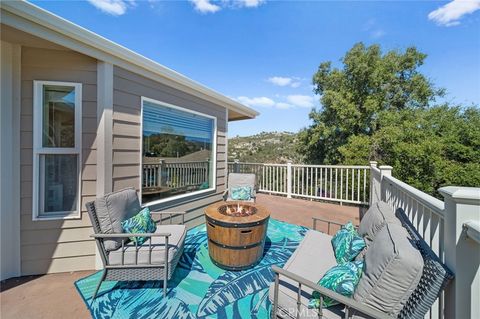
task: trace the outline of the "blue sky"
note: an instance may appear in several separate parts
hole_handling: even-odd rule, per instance
[[[447,89],[447,101],[468,105],[480,105],[480,1],[348,1],[285,1],[225,0],[218,2],[206,0],[180,1],[92,0],[88,1],[31,1],[40,6],[185,75],[219,92],[249,105],[261,113],[257,119],[230,123],[229,136],[249,135],[263,131],[297,131],[309,124],[308,115],[312,107],[320,107],[318,99],[312,92],[311,78],[320,63],[328,60],[339,66],[339,59],[357,42],[362,41],[367,44],[379,43],[385,51],[389,49],[402,49],[413,45],[429,56],[421,69],[436,85]]]

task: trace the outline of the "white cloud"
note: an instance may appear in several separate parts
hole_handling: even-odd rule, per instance
[[[447,26],[454,26],[460,24],[460,19],[465,15],[470,14],[480,9],[480,0],[453,0],[445,5],[429,13],[428,16],[429,20],[435,21],[438,25]]]
[[[293,105],[296,106],[301,107],[310,108],[314,106],[314,99],[312,96],[306,95],[290,95],[288,96],[287,97],[287,101]]]
[[[241,96],[235,99],[238,101],[250,107],[266,107],[270,108],[273,107],[279,109],[288,109],[297,107],[306,108],[310,108],[314,106],[314,99],[312,96],[304,95],[290,95],[282,98],[282,97],[276,94],[276,98],[281,99],[281,101],[276,101],[270,98],[266,97],[251,97]]]
[[[301,83],[297,80],[299,79],[294,77],[288,77],[275,76],[268,78],[267,81],[275,85],[280,86],[290,86],[294,88],[295,88],[299,87]]]
[[[255,97],[251,98],[243,96],[241,96],[237,98],[238,101],[248,106],[253,107],[271,107],[275,106],[275,101],[267,97]]]
[[[220,10],[222,8],[221,7],[215,4],[211,3],[211,1],[209,0],[190,0],[194,5],[195,10],[196,10],[202,13],[214,13]]]
[[[254,8],[260,5],[266,1],[264,0],[223,0],[219,1],[207,0],[189,0],[193,3],[195,10],[196,10],[202,13],[214,13],[219,11],[224,8],[243,8],[241,7],[250,8]]]
[[[374,39],[377,39],[386,35],[386,33],[382,28],[378,26],[376,19],[371,18],[373,19],[369,19],[364,25],[363,29],[364,31],[369,32],[370,37]]]
[[[127,2],[131,5],[135,5],[135,2],[131,0],[130,1],[118,0],[88,0],[89,4],[90,3],[97,8],[106,13],[111,15],[118,16],[125,14],[128,8]]]
[[[275,104],[275,108],[276,107],[280,109],[286,109],[293,108],[294,106],[290,104],[282,102],[278,102]]]
[[[251,7],[256,7],[260,5],[265,1],[263,0],[238,0],[238,2],[242,5],[240,6]]]

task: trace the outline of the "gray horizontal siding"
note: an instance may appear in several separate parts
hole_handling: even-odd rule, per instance
[[[71,51],[53,50],[26,47],[22,47],[21,94],[21,153],[20,157],[21,171],[21,200],[20,204],[21,240],[21,270],[23,275],[93,269],[95,260],[95,250],[94,243],[89,236],[92,232],[90,221],[85,211],[84,204],[95,197],[96,189],[96,99],[96,60]],[[81,198],[83,211],[80,219],[70,220],[32,221],[32,202],[33,114],[33,80],[64,81],[82,83],[82,191]]]
[[[188,212],[186,219],[190,227],[203,222],[203,207],[221,199],[220,195],[225,188],[226,131],[227,127],[226,111],[224,107],[216,105],[185,93],[179,90],[156,82],[118,67],[114,67],[113,126],[113,190],[134,186],[138,190],[140,186],[140,180],[141,124],[141,96],[175,105],[213,116],[217,118],[217,168],[216,191],[207,194],[195,195],[161,204],[153,209],[170,209]]]

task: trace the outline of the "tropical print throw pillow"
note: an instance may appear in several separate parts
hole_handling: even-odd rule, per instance
[[[154,233],[156,230],[156,225],[151,216],[150,209],[147,207],[142,209],[139,213],[132,217],[122,222],[122,228],[125,233]],[[135,243],[135,241],[138,245],[142,245],[149,237],[129,237],[130,240]]]
[[[231,192],[231,199],[236,200],[250,200],[251,198],[252,187],[248,186],[242,186],[240,187],[232,187]]]
[[[328,270],[318,283],[321,286],[348,297],[352,296],[357,286],[363,272],[364,265],[364,261],[355,261],[351,262],[348,262],[335,266]],[[314,291],[308,305],[309,308],[320,308],[320,293]],[[328,297],[323,297],[323,307],[329,307],[340,303]]]
[[[337,263],[340,264],[351,261],[366,247],[364,239],[356,232],[355,228],[351,222],[348,222],[337,232],[331,240]]]

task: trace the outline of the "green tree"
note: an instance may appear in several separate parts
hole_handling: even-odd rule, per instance
[[[432,106],[436,98],[443,95],[444,91],[436,88],[418,69],[427,57],[413,48],[408,48],[403,52],[393,51],[383,54],[377,45],[366,47],[362,44],[356,44],[342,59],[343,69],[332,69],[330,62],[322,63],[314,77],[315,90],[321,97],[322,108],[311,112],[312,125],[299,133],[299,151],[304,153],[310,163],[347,164],[366,164],[370,160],[375,160],[382,164],[392,165],[396,177],[426,192],[438,196],[437,188],[446,185],[480,186],[480,110],[474,106],[464,108],[457,106],[442,105]]]
[[[341,61],[343,65],[342,69],[332,67],[332,62],[322,62],[313,78],[314,92],[321,96],[321,109],[312,111],[309,117],[314,123],[300,134],[300,150],[310,162],[325,163],[340,163],[343,159],[338,148],[346,144],[351,136],[361,135],[370,136],[378,129],[378,118],[380,112],[388,110],[397,110],[427,107],[436,97],[443,95],[443,90],[436,89],[418,70],[427,56],[413,47],[407,48],[404,52],[392,51],[382,54],[380,47],[376,45],[367,47],[360,42],[347,52]]]

